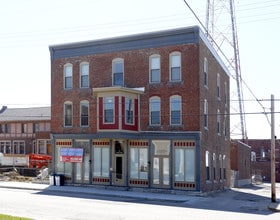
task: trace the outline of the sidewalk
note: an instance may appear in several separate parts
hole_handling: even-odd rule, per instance
[[[89,195],[106,196],[132,199],[141,200],[164,201],[165,202],[178,203],[199,204],[203,201],[206,203],[212,203],[213,198],[216,202],[218,199],[223,201],[220,202],[225,203],[229,202],[229,204],[238,203],[242,206],[242,203],[247,204],[248,200],[248,195],[265,196],[269,202],[269,187],[263,184],[261,189],[256,191],[253,186],[248,188],[238,188],[227,191],[221,194],[217,192],[206,197],[196,192],[192,193],[192,192],[184,194],[177,194],[158,192],[146,192],[140,189],[138,191],[134,190],[133,191],[115,188],[107,188],[95,186],[59,186],[51,185],[44,183],[13,182],[7,181],[0,181],[0,188],[19,189],[23,189],[40,191],[45,192],[60,192],[80,194]],[[275,212],[280,212],[280,205],[278,199],[276,203],[272,203],[268,202],[267,205],[262,206]],[[235,198],[238,194],[243,193],[241,197]]]
[[[9,181],[5,182],[0,181],[0,188],[20,189],[35,190],[42,191],[63,192],[82,193],[96,195],[110,196],[119,197],[145,199],[150,200],[154,200],[175,202],[184,202],[190,200],[190,197],[195,197],[191,195],[182,195],[167,193],[158,193],[150,192],[121,190],[113,189],[106,189],[102,187],[86,186],[57,186],[45,184],[36,183],[16,182],[11,182]]]

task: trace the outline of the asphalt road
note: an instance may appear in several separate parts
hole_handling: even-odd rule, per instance
[[[270,186],[264,184],[251,187],[239,189],[233,189],[222,192],[215,193],[206,197],[204,196],[186,196],[184,200],[152,199],[148,197],[115,196],[64,191],[40,190],[35,190],[0,188],[0,213],[32,218],[33,219],[73,219],[77,220],[84,219],[120,220],[120,219],[147,220],[152,219],[169,220],[174,219],[178,220],[183,219],[197,219],[201,220],[222,219],[230,220],[243,219],[253,219],[255,220],[262,219],[280,220],[280,213],[275,213],[268,209],[270,202]],[[280,194],[279,187],[277,187],[277,195]]]

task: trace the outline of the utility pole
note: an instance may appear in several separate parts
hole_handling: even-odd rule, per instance
[[[275,179],[275,126],[274,109],[274,95],[271,95],[271,202],[276,203],[276,196]]]

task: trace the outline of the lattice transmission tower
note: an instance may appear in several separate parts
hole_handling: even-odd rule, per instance
[[[220,53],[231,74],[231,75],[235,82],[235,85],[231,85],[231,99],[234,100],[236,96],[237,102],[231,102],[231,112],[234,112],[236,114],[231,114],[231,121],[234,123],[231,127],[231,132],[234,136],[235,130],[239,130],[238,133],[241,134],[241,138],[245,141],[247,137],[246,130],[246,126],[243,96],[242,81],[240,64],[239,49],[237,31],[236,22],[235,7],[234,0],[206,0],[206,21],[205,25],[206,29],[206,34],[216,50]]]

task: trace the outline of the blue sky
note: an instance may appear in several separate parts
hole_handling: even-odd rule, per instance
[[[198,22],[185,4],[183,0],[63,0],[0,0],[0,59],[1,67],[0,72],[1,76],[0,85],[0,105],[11,107],[42,106],[50,105],[50,66],[49,45],[97,39],[137,33],[161,30],[179,27],[198,25]],[[274,111],[279,112],[280,91],[279,86],[280,73],[278,69],[278,57],[280,33],[279,29],[280,21],[280,0],[251,0],[241,1],[235,0],[237,28],[242,78],[249,88],[243,85],[244,101],[247,132],[249,138],[270,138],[270,126],[266,117],[262,112],[270,112],[270,97],[273,93],[276,99]],[[206,10],[206,0],[189,0],[188,3],[196,13],[204,25]],[[239,131],[238,117],[232,117],[232,138],[238,137]],[[235,87],[235,81],[231,79],[231,96],[233,107],[237,99]],[[278,114],[276,112],[276,135],[280,136],[280,123]],[[220,25],[222,31],[229,23],[226,19],[219,19],[223,21]],[[216,16],[220,14],[221,18],[225,14],[217,12]],[[254,101],[257,97],[261,102]],[[253,91],[253,96],[249,90]],[[268,117],[270,121],[270,113]]]

